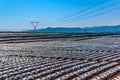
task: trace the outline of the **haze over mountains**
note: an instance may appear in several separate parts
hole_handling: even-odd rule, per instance
[[[100,26],[92,27],[80,28],[78,27],[72,28],[58,27],[55,28],[49,27],[42,29],[32,30],[28,30],[25,32],[86,32],[84,31],[89,32],[120,32],[120,25],[115,25],[117,26]]]

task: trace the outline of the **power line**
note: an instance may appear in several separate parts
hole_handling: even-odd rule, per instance
[[[105,11],[99,13],[93,14],[95,15],[88,16],[82,19],[82,18],[76,21],[78,21],[83,20],[89,18],[91,18],[92,16],[92,18],[96,16],[100,15],[111,12],[112,11],[120,9],[120,7],[116,7],[118,8],[115,8]]]
[[[70,22],[79,18],[93,14],[97,13],[106,9],[107,8],[108,8],[120,3],[120,1],[118,2],[116,2],[109,5],[105,7],[103,7],[94,11],[90,12],[87,13],[76,17],[72,18],[69,20],[65,20],[60,23],[60,24],[63,23]]]
[[[84,13],[85,12],[91,9],[103,4],[104,3],[110,0],[105,0],[103,1],[98,3],[94,5],[80,11],[72,14],[68,16],[64,17],[60,19],[59,20],[62,20],[70,18],[77,15],[78,14]],[[58,21],[58,20],[57,20],[57,21]]]
[[[92,15],[82,19],[81,20],[83,20],[89,18],[89,17],[94,17],[99,15],[101,15],[106,13],[108,13],[115,10],[117,10],[120,9],[120,7],[117,7],[106,11],[103,11],[104,12],[96,13],[97,14]],[[80,20],[80,19],[79,20]]]
[[[91,9],[103,4],[108,1],[110,0],[103,0],[103,1],[98,3],[94,5],[89,7],[77,12],[67,16],[60,19],[54,21],[50,23],[47,24],[49,25],[53,25],[52,26],[58,23],[63,21],[63,20],[71,18],[77,15],[85,12]],[[54,23],[54,22],[55,22],[56,23]],[[52,23],[53,23],[53,24],[52,24]]]

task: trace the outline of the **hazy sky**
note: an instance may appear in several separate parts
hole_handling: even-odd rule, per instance
[[[81,11],[87,8],[95,5],[106,0],[0,0],[0,30],[21,30],[32,29],[32,27],[30,23],[30,21],[39,21],[40,23],[38,28],[53,27],[81,27],[92,26],[109,25],[116,25],[120,24],[120,8],[110,12],[103,14],[100,13],[109,10],[111,10],[115,8],[120,7],[120,0],[109,0],[102,4],[86,11]],[[98,14],[102,14],[100,15],[95,14],[97,15],[91,17],[87,17],[87,16],[94,15],[97,9],[103,8],[114,3],[116,3],[115,4],[102,10],[99,10]],[[79,12],[81,13],[77,14],[70,19],[62,20],[61,19],[72,14],[77,13],[75,12]],[[83,18],[82,15],[85,15]],[[87,14],[90,13],[92,14]]]

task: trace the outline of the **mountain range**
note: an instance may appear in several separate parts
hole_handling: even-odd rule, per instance
[[[55,28],[49,27],[43,29],[29,30],[24,31],[27,32],[120,32],[120,25],[116,25],[114,26],[102,26],[88,27],[82,28],[76,27],[72,28],[58,27]]]

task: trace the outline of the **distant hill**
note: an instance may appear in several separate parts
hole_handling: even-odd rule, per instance
[[[54,28],[50,27],[42,29],[32,30],[28,30],[24,32],[85,32],[85,28],[86,30],[86,32],[120,32],[120,25],[115,25],[117,26],[101,26],[93,27],[79,28],[78,27],[74,28],[68,28],[60,27]]]

